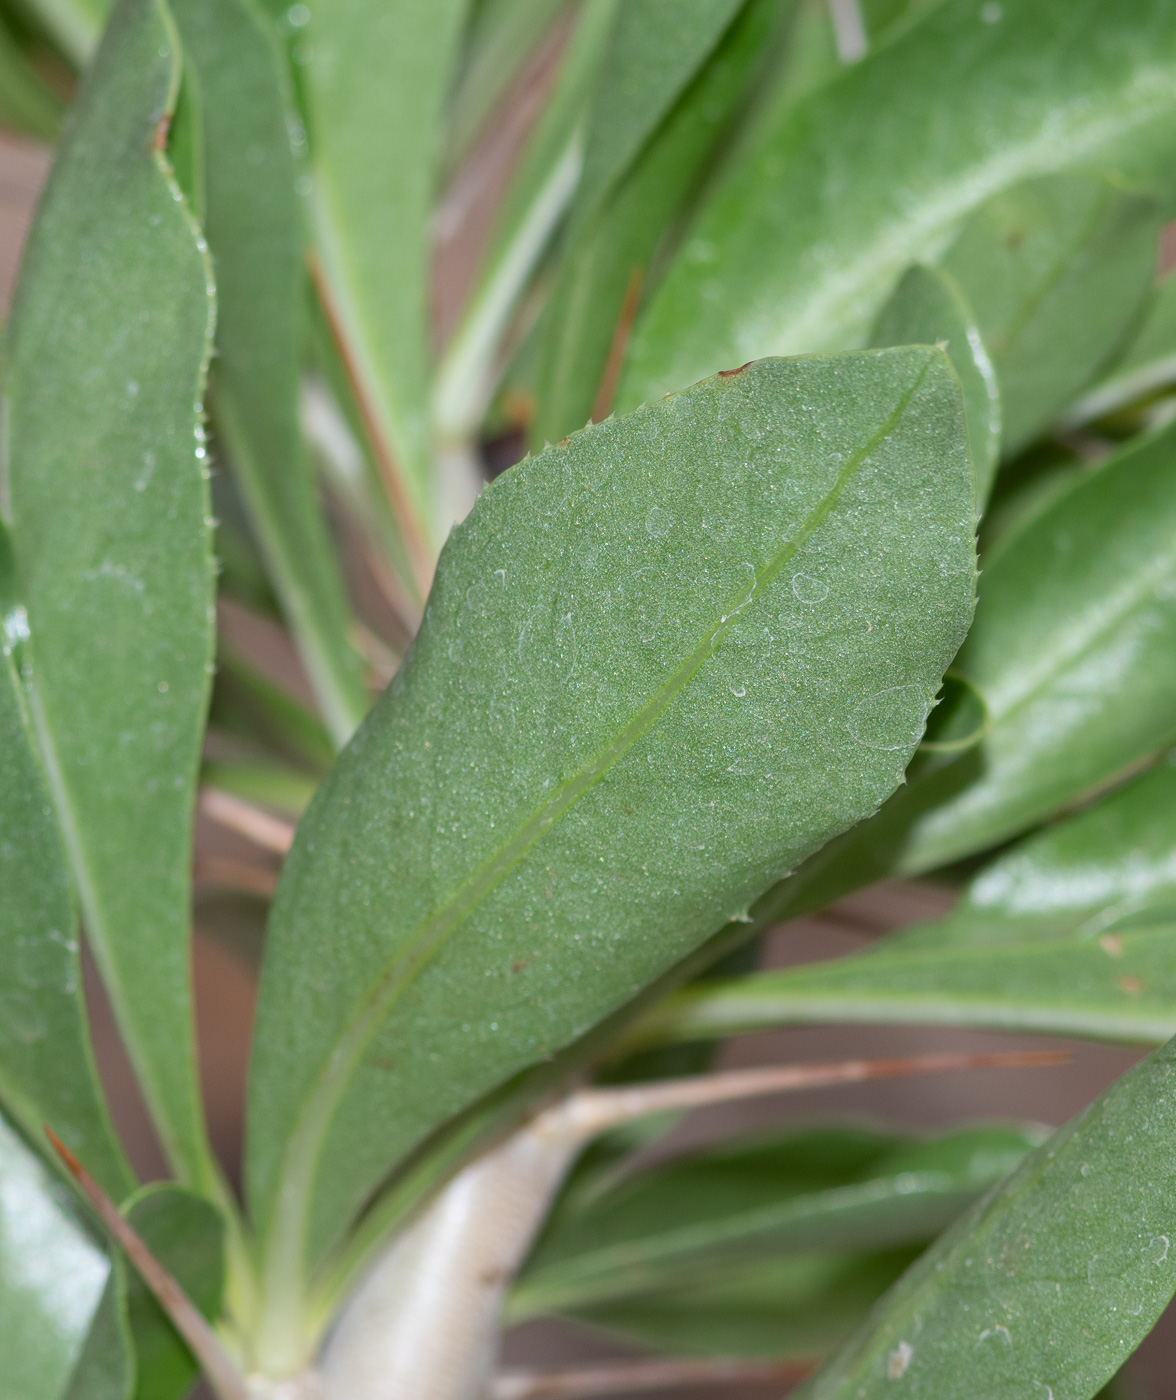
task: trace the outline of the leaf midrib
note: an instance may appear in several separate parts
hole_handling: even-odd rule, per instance
[[[554,792],[420,927],[359,1002],[305,1103],[285,1152],[269,1234],[268,1280],[280,1294],[301,1286],[312,1190],[319,1156],[335,1108],[366,1045],[384,1021],[398,997],[457,928],[545,834],[648,731],[695,676],[760,589],[769,585],[786,564],[824,523],[863,464],[895,430],[922,385],[936,351],[930,350],[917,376],[890,413],[861,448],[848,456],[832,488],[766,566],[756,571],[752,582],[637,714],[606,747]]]

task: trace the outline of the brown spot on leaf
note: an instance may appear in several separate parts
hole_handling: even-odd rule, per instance
[[[720,377],[732,377],[740,374],[748,368],[755,361],[749,361],[736,368],[717,372]]]

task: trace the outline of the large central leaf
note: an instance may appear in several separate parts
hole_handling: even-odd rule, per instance
[[[253,1077],[249,1180],[253,1203],[272,1240],[271,1282],[289,1286],[305,1256],[320,1257],[390,1166],[437,1125],[522,1068],[550,1056],[677,961],[809,852],[874,809],[899,781],[973,608],[973,495],[957,379],[940,349],[912,348],[758,364],[585,431],[506,474],[449,540],[415,649],[304,818],[275,903],[260,1004]]]

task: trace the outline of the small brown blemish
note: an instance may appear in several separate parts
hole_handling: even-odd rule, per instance
[[[1143,989],[1143,983],[1139,978],[1132,976],[1128,976],[1119,980],[1118,986],[1123,991],[1132,995],[1138,995]]]
[[[156,152],[164,152],[166,149],[171,120],[170,115],[165,114],[160,120],[156,128],[152,146]]]
[[[512,973],[518,975],[529,965],[530,959],[516,961],[512,963],[511,968]]]
[[[1006,234],[1005,239],[1006,247],[1011,251],[1016,251],[1021,247],[1025,240],[1026,234],[1024,229],[1017,228],[1011,230]]]
[[[732,377],[742,373],[745,370],[754,362],[749,361],[734,369],[724,370],[718,372],[718,377]]]
[[[1123,955],[1124,950],[1121,940],[1117,935],[1111,934],[1106,934],[1097,939],[1100,945],[1108,955],[1115,957],[1119,957]]]

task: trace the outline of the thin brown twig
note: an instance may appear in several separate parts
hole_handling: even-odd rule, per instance
[[[394,452],[383,431],[368,394],[343,327],[330,285],[318,257],[312,253],[307,255],[310,274],[372,449],[380,475],[402,533],[416,581],[423,597],[429,592],[435,563],[427,544],[424,530],[407,490]]]
[[[172,1276],[155,1257],[142,1239],[72,1153],[46,1124],[44,1130],[51,1144],[115,1240],[131,1261],[195,1356],[210,1384],[222,1400],[251,1400],[248,1387],[208,1322]]]
[[[264,849],[283,855],[289,851],[295,836],[295,825],[279,818],[234,795],[214,787],[203,787],[200,792],[198,806],[200,812],[218,824],[243,836]]]
[[[636,264],[631,271],[598,390],[592,409],[592,422],[601,422],[611,411],[629,340],[638,310],[641,290],[644,278],[644,268]]]
[[[945,1053],[918,1057],[762,1067],[660,1081],[613,1089],[582,1089],[549,1111],[554,1127],[559,1116],[573,1132],[590,1135],[659,1112],[687,1110],[740,1099],[861,1081],[958,1070],[1055,1066],[1068,1062],[1072,1056],[1063,1051],[1028,1051],[1024,1052]]]
[[[628,1362],[548,1372],[518,1370],[499,1373],[490,1387],[490,1400],[587,1400],[591,1397],[670,1389],[707,1384],[745,1384],[800,1380],[811,1371],[815,1363],[809,1360],[766,1361],[758,1360],[652,1360]]]
[[[194,864],[194,879],[199,882],[271,899],[276,891],[278,880],[277,870],[225,857],[210,855],[198,855]]]

